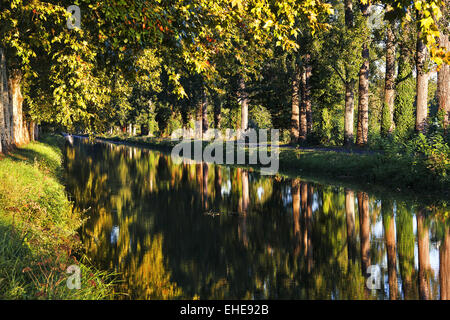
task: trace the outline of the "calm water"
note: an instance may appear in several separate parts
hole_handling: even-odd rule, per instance
[[[93,143],[77,139],[65,147],[68,190],[77,208],[85,211],[89,219],[81,231],[82,242],[88,255],[98,268],[122,273],[117,290],[122,298],[149,299],[199,298],[206,299],[430,299],[450,298],[450,229],[442,222],[443,211],[438,208],[431,212],[420,206],[403,201],[380,199],[364,192],[294,179],[261,176],[256,172],[204,163],[175,164],[169,156],[161,152],[105,143]],[[378,265],[381,271],[380,290],[367,289],[365,271],[371,265]]]

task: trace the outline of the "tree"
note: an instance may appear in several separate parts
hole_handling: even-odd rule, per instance
[[[442,126],[444,130],[444,136],[447,132],[447,130],[450,113],[450,64],[444,62],[440,67],[438,74],[438,82],[437,95],[439,106],[439,112],[442,118]],[[440,32],[439,46],[446,49],[446,52],[450,50],[449,32],[450,32],[448,25],[444,25],[446,20],[447,22],[450,17],[450,13],[448,0],[447,0],[446,4],[442,11],[444,16],[440,25]]]
[[[353,144],[354,140],[353,134],[354,126],[354,122],[353,118],[354,112],[354,88],[355,82],[352,76],[349,80],[345,80],[345,91],[344,124],[344,145],[348,145]],[[345,25],[348,30],[352,29],[354,24],[353,19],[353,8],[351,0],[345,0]]]
[[[356,143],[361,146],[366,145],[368,141],[368,126],[369,104],[369,51],[370,33],[366,31],[366,36],[363,42],[361,54],[363,61],[359,73],[358,105],[358,110],[357,133]],[[360,7],[363,18],[363,29],[367,29],[367,20],[369,15],[370,1],[360,1]]]
[[[413,23],[409,22],[402,24],[398,33],[397,32],[397,37],[399,40],[399,54],[397,68],[397,75],[395,87],[396,88],[395,97],[394,121],[395,123],[395,134],[403,140],[410,136],[410,134],[414,132],[415,122],[415,118],[414,114],[415,110],[415,94],[416,82],[413,76],[413,72],[415,44],[414,27]]]
[[[357,12],[353,11],[353,4],[351,0],[347,0],[336,7],[336,16],[331,23],[332,27],[329,32],[324,35],[322,54],[323,55],[322,62],[330,67],[339,77],[342,82],[344,94],[344,145],[351,145],[354,141],[354,94],[356,79],[358,72],[358,66],[362,60],[358,52],[362,45],[362,35],[361,20]]]
[[[416,51],[415,64],[416,62],[416,119],[415,130],[418,132],[426,133],[427,129],[428,109],[428,77],[429,79],[427,60],[428,51],[425,43],[423,39],[423,33],[419,30],[417,34]],[[421,13],[417,12],[417,20],[420,21],[421,17]]]
[[[300,87],[301,75],[300,68],[296,63],[295,67],[294,74],[292,82],[292,92],[291,115],[291,142],[296,143],[299,141],[300,135],[300,99],[301,101],[300,94]]]
[[[396,74],[395,65],[396,51],[395,36],[393,30],[393,23],[389,21],[386,30],[386,63],[384,97],[383,110],[382,133],[387,134],[391,134],[395,127],[394,114],[395,85]],[[389,10],[390,6],[385,9]]]

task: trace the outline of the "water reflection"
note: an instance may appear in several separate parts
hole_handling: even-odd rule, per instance
[[[117,291],[125,293],[124,298],[153,299],[197,298],[206,299],[448,299],[450,294],[450,237],[449,224],[444,223],[443,210],[430,211],[403,201],[377,199],[364,192],[317,184],[297,179],[262,176],[247,170],[186,161],[176,165],[170,157],[160,152],[104,143],[92,143],[75,139],[72,145],[66,145],[66,169],[68,188],[78,210],[87,210],[89,219],[81,231],[83,244],[89,256],[100,268],[120,272],[123,280],[118,286]],[[368,290],[366,272],[370,265],[381,266],[382,289],[374,291]]]

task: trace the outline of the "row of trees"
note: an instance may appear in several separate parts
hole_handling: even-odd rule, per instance
[[[140,125],[150,122],[153,129],[159,128],[159,133],[164,135],[179,127],[193,126],[192,119],[202,123],[203,131],[211,126],[215,128],[228,127],[245,129],[249,126],[264,128],[273,126],[290,131],[290,142],[304,142],[308,138],[315,143],[352,145],[355,141],[360,146],[368,144],[369,134],[384,136],[396,135],[404,140],[415,132],[426,133],[433,122],[444,134],[448,124],[449,102],[449,64],[438,65],[431,59],[420,28],[425,18],[413,6],[405,8],[410,20],[403,20],[393,14],[395,10],[390,4],[346,1],[333,1],[333,15],[323,17],[323,24],[329,28],[314,34],[308,26],[300,26],[301,34],[294,40],[298,47],[296,53],[277,48],[274,38],[262,44],[251,39],[246,44],[245,59],[238,45],[232,55],[217,55],[211,60],[219,73],[208,79],[184,69],[180,80],[187,95],[182,99],[166,96],[171,88],[163,86],[163,95],[155,95],[154,100],[159,107],[154,108],[147,119],[137,114],[136,109],[148,110],[148,106],[131,105],[127,118],[113,119],[113,124],[125,127],[125,122]],[[439,45],[448,49],[448,10],[443,6],[443,17],[439,21],[440,32]],[[433,77],[437,69],[437,77]]]
[[[401,94],[403,83],[414,77],[411,67],[413,59],[416,65],[417,94],[415,130],[424,132],[427,128],[427,94],[429,71],[439,64],[438,97],[444,128],[448,121],[448,49],[447,11],[444,1],[362,1],[271,1],[249,0],[217,1],[207,0],[165,2],[123,1],[107,5],[91,0],[77,1],[81,11],[81,29],[69,30],[66,26],[68,1],[37,1],[16,0],[1,2],[0,29],[2,36],[0,44],[2,84],[2,104],[0,108],[0,132],[3,150],[34,137],[34,123],[53,123],[74,130],[105,131],[114,125],[135,134],[134,124],[144,134],[157,130],[164,135],[177,126],[188,126],[192,119],[200,121],[204,132],[209,126],[231,126],[245,130],[250,125],[267,125],[289,130],[294,142],[317,138],[322,142],[351,144],[355,141],[354,128],[356,124],[356,144],[367,145],[372,117],[384,134],[404,125],[399,119],[408,118],[395,101],[409,99],[414,93]],[[383,65],[380,59],[386,56],[384,93],[380,90]],[[358,98],[357,114],[354,118],[355,92]]]

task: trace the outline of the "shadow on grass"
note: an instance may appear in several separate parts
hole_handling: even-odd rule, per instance
[[[45,148],[41,145],[36,144],[32,143],[29,145],[23,147],[15,148],[8,153],[5,157],[17,162],[24,162],[33,165],[37,165],[47,173],[51,174],[60,180],[62,172],[61,164],[59,162],[60,157],[54,156],[53,157],[52,152],[61,153],[59,144],[63,143],[57,139],[59,138],[51,137],[47,137],[40,141],[45,144]]]
[[[26,234],[20,234],[14,230],[12,225],[8,226],[4,225],[0,220],[0,299],[22,299],[26,297],[30,284],[30,279],[27,278],[27,274],[22,271],[31,263],[28,258],[32,256],[31,248],[28,248],[24,240]]]

